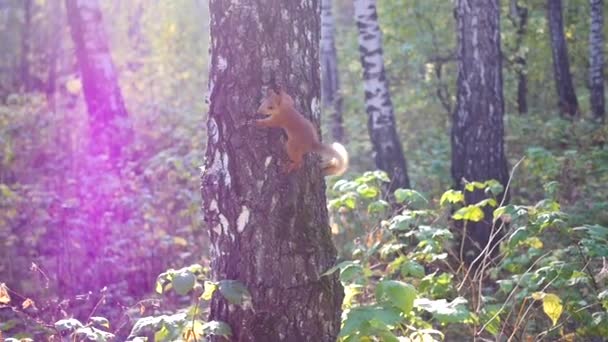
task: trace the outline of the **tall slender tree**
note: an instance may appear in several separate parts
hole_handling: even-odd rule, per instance
[[[335,20],[332,11],[332,4],[333,0],[321,0],[321,44],[320,44],[322,92],[322,101],[324,108],[330,109],[331,125],[332,136],[337,141],[344,141],[344,130],[342,112],[342,97],[340,93],[340,88],[338,62],[335,44]]]
[[[578,103],[571,76],[567,45],[564,34],[562,0],[547,0],[547,18],[549,26],[553,63],[554,77],[558,98],[558,106],[561,113],[573,117],[578,116],[579,112]]]
[[[24,91],[30,91],[30,55],[32,20],[32,0],[22,0],[23,10],[23,14],[24,20],[22,28],[21,47],[20,82],[22,85]]]
[[[528,91],[527,66],[527,62],[526,53],[523,45],[525,36],[527,32],[528,18],[528,9],[522,0],[511,0],[509,10],[509,18],[516,30],[515,34],[516,36],[514,50],[515,56],[512,61],[517,77],[517,109],[520,114],[524,114],[528,112],[527,95]]]
[[[589,61],[590,67],[589,74],[591,110],[595,119],[599,121],[604,121],[605,117],[604,73],[604,0],[589,0],[590,4],[591,20],[589,42]]]
[[[131,126],[118,82],[116,70],[110,52],[102,20],[102,14],[97,0],[65,0],[68,18],[75,47],[83,85],[84,94],[89,114],[89,121],[91,136],[91,142],[90,146],[92,154],[108,154],[113,159],[119,157],[124,146],[128,144],[133,136]]]
[[[382,33],[379,26],[376,8],[376,0],[354,0],[355,18],[359,33],[358,37],[360,57],[363,70],[363,75],[365,95],[365,106],[368,117],[368,129],[373,147],[376,166],[388,173],[392,182],[388,190],[393,190],[397,188],[409,188],[410,184],[407,172],[406,162],[400,141],[397,134],[394,112],[384,65]]]
[[[505,186],[508,179],[507,165],[503,144],[503,122],[504,108],[499,19],[500,13],[499,0],[457,0],[456,7],[458,42],[458,55],[457,102],[452,121],[452,160],[451,172],[456,188],[463,190],[466,182],[496,179]],[[490,241],[492,230],[492,207],[484,206],[485,218],[479,222],[467,222],[463,250],[465,260],[469,262],[474,260]],[[465,191],[465,201],[470,204],[477,203],[486,198],[483,189],[474,191]]]
[[[208,98],[209,108],[207,123],[208,140],[202,182],[203,211],[211,242],[212,276],[217,280],[231,280],[241,282],[250,292],[252,304],[239,307],[232,306],[219,294],[212,299],[209,319],[225,321],[232,327],[233,341],[335,341],[339,332],[342,292],[341,284],[335,276],[320,276],[335,263],[336,251],[331,240],[326,205],[325,186],[317,158],[307,157],[303,168],[287,175],[282,167],[286,158],[281,130],[255,127],[252,123],[264,86],[276,81],[294,98],[297,109],[318,126],[320,111],[320,67],[319,63],[320,1],[242,0],[237,3],[224,0],[210,0],[211,60]]]

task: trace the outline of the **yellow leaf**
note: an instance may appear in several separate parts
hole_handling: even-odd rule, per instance
[[[201,297],[204,300],[209,300],[211,299],[213,294],[216,290],[218,288],[218,284],[213,282],[207,281],[205,281],[204,286],[204,291]]]
[[[532,294],[532,298],[535,300],[542,300],[544,298],[545,294],[544,292],[535,292]]]
[[[478,222],[482,220],[484,216],[483,210],[478,207],[474,205],[470,205],[465,207],[461,208],[455,212],[452,218],[456,220],[468,220],[474,222]]]
[[[537,237],[531,237],[525,240],[525,244],[533,248],[540,249],[542,249],[544,245],[542,241]]]
[[[8,292],[8,288],[4,283],[0,283],[0,304],[6,304],[10,303],[11,299],[11,298]]]
[[[181,246],[186,246],[188,245],[188,241],[185,238],[176,236],[176,237],[173,238],[175,244]]]
[[[82,85],[80,80],[78,79],[71,79],[67,81],[65,86],[69,93],[76,95],[80,93],[82,88]]]
[[[344,289],[344,295],[345,293],[343,300],[343,308],[350,308],[356,296],[362,293],[362,286],[357,284],[348,284]]]
[[[543,301],[543,310],[549,317],[552,321],[554,326],[555,326],[561,315],[563,311],[563,307],[561,303],[561,299],[557,295],[553,294],[545,294]]]
[[[24,310],[30,307],[34,307],[35,304],[33,300],[29,298],[27,298],[23,301],[22,306],[22,307]]]

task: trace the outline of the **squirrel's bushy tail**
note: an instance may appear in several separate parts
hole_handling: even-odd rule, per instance
[[[314,151],[320,154],[322,158],[322,166],[324,175],[340,175],[344,173],[348,167],[348,154],[346,150],[342,144],[335,142],[332,145],[320,144],[316,147]]]

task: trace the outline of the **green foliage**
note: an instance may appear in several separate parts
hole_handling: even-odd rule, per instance
[[[504,59],[505,143],[511,166],[523,158],[510,185],[510,202],[501,203],[502,184],[470,180],[463,191],[451,190],[449,116],[455,104],[456,52],[452,2],[441,0],[379,0],[378,15],[384,38],[385,65],[398,129],[408,163],[413,188],[383,193],[388,177],[381,171],[363,172],[375,168],[367,133],[356,28],[352,19],[352,1],[338,0],[334,2],[344,122],[351,165],[351,180],[334,180],[328,192],[334,238],[341,260],[324,275],[338,271],[346,291],[341,339],[352,342],[370,337],[391,341],[470,340],[471,336],[551,340],[608,336],[608,295],[605,259],[608,255],[608,126],[587,122],[587,69],[588,1],[564,1],[564,18],[572,72],[583,115],[580,121],[558,119],[544,3],[520,0],[529,8],[529,25],[522,45],[518,50],[516,29],[509,19],[509,1],[501,2],[501,36]],[[0,13],[0,118],[0,304],[13,310],[0,310],[0,330],[7,341],[45,340],[61,336],[75,340],[124,340],[131,328],[132,340],[200,340],[209,335],[230,336],[231,329],[224,322],[205,322],[209,301],[222,299],[248,309],[252,294],[238,281],[208,279],[206,267],[185,265],[208,262],[200,218],[199,167],[203,158],[206,69],[208,41],[205,1],[102,1],[103,19],[136,137],[116,180],[110,169],[94,173],[104,163],[87,157],[87,114],[62,1],[34,1],[29,56],[22,58],[22,39],[25,26],[22,0],[6,0]],[[490,220],[505,233],[494,260],[479,272],[458,261],[453,220]],[[511,62],[520,56],[527,59],[529,114],[515,116],[519,66]],[[111,215],[115,207],[93,217],[81,203],[101,203],[107,198],[123,209],[119,218]],[[56,91],[47,99],[47,83],[56,54]],[[31,92],[20,76],[22,61],[30,62]],[[484,190],[489,199],[469,204],[465,199],[475,189]],[[156,290],[163,300],[145,298]]]
[[[372,171],[351,181],[339,180],[334,187],[336,200],[331,202],[334,218],[341,225],[363,227],[362,231],[353,244],[343,244],[340,253],[345,260],[328,270],[324,275],[340,270],[340,279],[345,287],[344,311],[340,336],[342,341],[373,339],[389,340],[425,338],[430,341],[439,340],[465,339],[472,334],[489,337],[505,334],[505,327],[515,327],[515,332],[529,336],[565,336],[571,333],[581,336],[603,336],[606,325],[605,308],[608,298],[605,281],[598,283],[594,275],[604,265],[601,261],[608,256],[607,243],[608,229],[600,225],[573,226],[572,217],[551,197],[543,199],[532,205],[507,204],[500,207],[493,197],[471,204],[466,204],[463,192],[448,190],[437,200],[400,200],[426,198],[416,192],[399,188],[393,196],[405,205],[392,213],[388,209],[380,214],[368,211],[369,205],[385,196],[381,191],[373,196],[366,196],[354,192],[364,184],[382,189]],[[483,274],[459,261],[446,211],[455,210],[450,216],[452,220],[482,220],[484,206],[494,206],[493,223],[506,231],[495,264],[487,264]],[[490,196],[500,195],[505,189],[495,181],[467,183],[464,192],[483,190]],[[349,233],[335,226],[334,231],[337,241]],[[557,329],[569,324],[575,328],[566,331]],[[555,188],[555,183],[548,183],[546,189]],[[527,320],[533,320],[534,324],[523,324]],[[427,207],[434,202],[438,207]]]

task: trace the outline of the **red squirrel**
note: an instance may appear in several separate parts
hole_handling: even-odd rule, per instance
[[[269,116],[264,119],[256,120],[256,125],[260,127],[279,127],[285,130],[288,138],[286,144],[286,151],[291,163],[286,164],[285,172],[289,173],[298,169],[303,165],[303,156],[309,152],[314,152],[319,154],[322,158],[322,167],[324,175],[340,175],[344,173],[348,166],[348,154],[343,145],[336,142],[331,145],[322,144],[319,139],[316,129],[310,121],[299,113],[295,108],[293,98],[281,89],[277,90],[269,89],[267,95],[263,100],[258,110],[259,115],[260,114]]]

